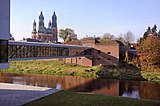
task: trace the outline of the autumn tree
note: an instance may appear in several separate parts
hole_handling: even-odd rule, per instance
[[[75,34],[73,29],[67,28],[65,29],[60,29],[59,32],[59,37],[63,39],[64,43],[66,43],[74,39],[77,39],[77,35]]]
[[[155,65],[155,64],[160,62],[160,39],[159,41],[158,37],[154,36],[148,36],[148,37],[138,44],[137,49],[138,61],[139,59],[140,65],[147,65],[147,66],[151,65]]]

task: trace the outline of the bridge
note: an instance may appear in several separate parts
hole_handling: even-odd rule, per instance
[[[13,41],[9,41],[8,46],[8,59],[11,60],[26,60],[41,59],[45,59],[62,58],[79,57],[90,56],[92,53],[92,47],[82,46],[71,45],[59,44],[47,43],[31,42],[27,42]]]

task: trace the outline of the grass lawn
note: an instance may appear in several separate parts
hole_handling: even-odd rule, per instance
[[[160,72],[146,71],[141,71],[141,76],[142,74],[143,78],[147,79],[149,81],[156,82],[160,83]]]
[[[26,61],[26,60],[24,61],[12,61],[8,62],[10,63],[10,68],[8,69],[3,69],[0,71],[5,72],[9,72],[24,73],[28,73],[41,74],[58,75],[70,75],[79,76],[94,77],[98,77],[98,75],[96,75],[96,72],[100,70],[103,67],[98,66],[90,67],[86,67],[77,65],[69,64],[65,64],[62,62],[55,60],[30,60]]]
[[[146,79],[146,80],[155,82],[160,83],[160,72],[152,72],[142,71],[138,70],[138,68],[129,67],[115,68],[105,68],[102,66],[85,67],[83,66],[70,64],[66,64],[62,62],[55,60],[30,60],[26,61],[10,61],[10,68],[8,69],[4,69],[0,70],[1,72],[5,72],[24,73],[30,73],[39,74],[58,75],[70,75],[75,76],[92,77],[96,78],[98,77],[102,77],[111,79],[130,80],[142,80]]]
[[[25,104],[24,106],[160,106],[160,102],[154,102],[143,100],[134,99],[118,97],[107,96],[103,95],[89,94],[82,94],[66,91],[60,91],[60,92],[53,94],[50,95],[41,99]]]

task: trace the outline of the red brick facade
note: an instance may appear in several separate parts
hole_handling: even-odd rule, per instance
[[[85,57],[75,57],[73,58],[66,58],[66,63],[75,64],[77,64],[83,66],[92,66],[93,62],[92,59],[89,59]]]
[[[92,50],[90,56],[78,58],[68,58],[66,59],[66,63],[77,64],[84,66],[90,66],[101,65],[99,64],[104,65],[112,65],[116,66],[119,65],[120,60],[120,56],[121,57],[123,53],[122,50],[122,45],[123,47],[122,43],[118,42],[119,41],[106,42],[102,44],[101,42],[97,43],[96,42],[94,38],[93,40],[89,40],[81,41],[82,46],[89,46],[94,48]],[[72,54],[76,52],[70,51],[71,55]],[[83,51],[81,50],[80,50],[81,52]],[[78,51],[77,53],[79,53]]]

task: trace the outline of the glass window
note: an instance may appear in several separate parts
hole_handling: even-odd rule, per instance
[[[0,40],[0,63],[4,63],[8,62],[8,41],[6,40]]]

